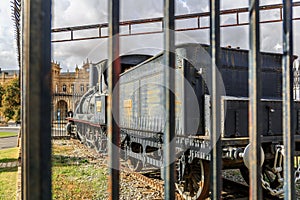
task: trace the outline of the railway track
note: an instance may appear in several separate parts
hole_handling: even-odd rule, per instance
[[[146,168],[139,172],[135,172],[129,167],[127,162],[121,160],[121,173],[125,173],[125,176],[121,176],[120,182],[125,181],[132,181],[132,185],[137,184],[135,183],[140,182],[140,187],[151,188],[151,191],[155,191],[155,192],[160,194],[161,198],[154,198],[157,200],[163,198],[164,190],[164,181],[160,179],[160,170],[152,168]],[[223,184],[222,199],[227,200],[233,199],[240,200],[244,200],[248,199],[249,192],[249,187],[246,185],[223,177]],[[76,149],[84,153],[88,157],[99,157],[99,152],[94,151],[82,144],[78,141],[70,139],[71,143],[76,147]],[[101,162],[107,167],[106,159],[107,161],[107,155],[103,154],[101,156],[103,161]],[[176,192],[176,200],[182,200],[183,198]],[[122,180],[122,177],[127,177],[128,180]],[[209,200],[210,198],[205,199]]]
[[[247,185],[225,178],[223,178],[223,184],[222,199],[225,200],[233,200],[231,199],[240,200],[247,200],[249,195],[249,188]],[[164,186],[163,181],[159,179],[161,173],[157,170],[153,171],[148,171],[137,173],[139,172],[134,172],[129,169],[125,169],[125,173],[130,173],[131,176],[138,180],[141,180],[143,183],[148,185],[154,189],[162,193],[163,195],[164,191]],[[183,200],[179,193],[176,192],[176,200]],[[210,198],[205,199],[209,200]]]

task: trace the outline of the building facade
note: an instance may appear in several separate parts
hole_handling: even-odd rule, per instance
[[[81,68],[76,67],[74,72],[61,72],[60,64],[52,62],[52,110],[53,112],[52,117],[54,121],[58,120],[64,120],[67,116],[68,111],[74,111],[82,96],[89,88],[89,61],[87,60]]]
[[[7,82],[11,81],[11,80],[19,77],[19,70],[1,70],[1,67],[0,70],[0,84],[2,85],[6,83]]]

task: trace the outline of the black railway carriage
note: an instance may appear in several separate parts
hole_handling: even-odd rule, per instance
[[[209,46],[197,44],[185,44],[177,46],[176,51],[175,84],[175,92],[176,102],[175,115],[176,121],[175,126],[176,138],[174,142],[176,150],[177,189],[184,198],[201,199],[209,195],[209,166],[211,145],[209,140],[210,130],[210,84],[209,75],[210,65]],[[129,69],[123,71],[120,77],[120,118],[119,125],[121,129],[121,145],[123,158],[129,160],[136,171],[147,165],[159,167],[163,166],[163,156],[164,146],[163,135],[165,131],[165,112],[164,108],[165,96],[165,69],[163,65],[163,54],[159,54]],[[228,48],[221,48],[221,66],[219,66],[219,83],[222,87],[221,110],[221,127],[223,168],[239,168],[246,181],[248,180],[248,171],[245,166],[249,160],[247,146],[249,142],[248,131],[248,51],[244,50]],[[262,168],[264,189],[278,197],[282,197],[283,191],[282,172],[282,107],[281,103],[282,80],[281,65],[282,55],[270,53],[261,53],[261,59],[262,101],[261,106],[262,124],[262,145],[264,162]],[[105,95],[102,88],[97,87],[86,94],[81,101],[75,113],[74,118],[70,120],[76,132],[88,145],[96,148],[100,151],[105,150],[106,132]],[[299,154],[300,103],[295,102],[296,128],[296,154]],[[98,77],[103,77],[99,85],[105,82],[105,74],[102,69]],[[268,182],[271,187],[266,187]]]

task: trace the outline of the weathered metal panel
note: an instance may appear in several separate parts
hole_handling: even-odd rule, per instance
[[[102,125],[106,125],[107,121],[106,115],[107,101],[107,96],[105,95],[97,95],[95,96],[94,113],[94,121],[92,121],[96,124]]]
[[[164,95],[165,86],[163,80],[163,73],[162,56],[158,54],[158,56],[122,74],[120,81],[120,89],[127,92],[121,93],[120,100],[120,108],[121,116],[125,116],[121,120],[122,128],[132,128],[132,124],[138,128],[150,130],[150,126],[161,132],[165,132],[165,110],[163,106],[165,99],[165,93]],[[175,132],[179,135],[195,135],[199,133],[200,129],[200,104],[201,94],[200,90],[202,82],[202,79],[196,76],[196,71],[194,67],[184,60],[185,59],[177,55],[177,62],[175,72],[175,88],[174,92],[175,98]],[[124,103],[129,101],[131,102],[131,107],[124,108]],[[184,105],[189,108],[184,109]]]
[[[236,96],[247,97],[249,92],[248,87],[248,73],[249,63],[248,65],[249,57],[249,51],[245,50],[229,48],[220,48],[220,65],[218,69],[222,76],[222,80],[225,87],[225,91],[226,95],[231,96]],[[261,78],[265,80],[262,84],[262,98],[281,98],[282,83],[281,64],[282,54],[266,53],[261,53],[260,61],[262,66],[261,71]],[[190,63],[198,70],[202,71],[201,75],[206,84],[210,84],[211,80],[209,77],[209,71],[211,63],[210,58],[209,51],[210,47],[206,45],[194,44],[186,44],[184,45],[179,45],[176,50],[180,56],[185,57],[189,63]],[[206,91],[207,95],[210,91]]]
[[[122,117],[120,120],[120,125],[123,127],[127,127],[134,128],[138,127],[137,120],[140,115],[140,107],[139,109],[140,96],[139,92],[140,88],[139,84],[139,80],[133,80],[133,81],[122,84],[122,80],[120,80],[120,90],[123,91],[127,91],[120,94],[120,114]]]
[[[226,117],[222,119],[225,123],[224,124],[224,137],[232,138],[241,137],[249,137],[248,128],[249,124],[247,119],[249,114],[248,109],[249,100],[246,98],[227,97],[223,99],[226,110],[222,110],[224,117],[226,113]],[[261,135],[266,136],[278,136],[282,135],[283,131],[282,124],[282,100],[273,100],[275,99],[269,100],[263,99],[261,102],[261,120],[263,121],[261,129],[262,131]],[[295,101],[295,107],[293,112],[295,115],[300,108],[300,103]],[[293,116],[296,117],[296,115]]]

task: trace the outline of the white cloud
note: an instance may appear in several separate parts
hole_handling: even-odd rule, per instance
[[[0,20],[1,18],[0,27],[0,68],[5,69],[17,69],[18,67],[17,63],[16,42],[14,38],[14,31],[13,22],[11,16],[11,14],[10,1],[0,1],[0,9],[1,7],[0,14]]]
[[[72,26],[91,24],[103,23],[108,21],[107,9],[108,10],[107,0],[53,0],[53,19],[52,24],[54,28]],[[71,69],[75,68],[76,64],[80,65],[85,61],[87,57],[94,62],[96,62],[107,57],[107,45],[105,39],[59,43],[53,43],[53,60],[60,62],[62,67]],[[7,1],[0,1],[0,15],[1,19],[5,19],[0,24],[0,67],[4,68],[17,67],[16,58],[16,47],[13,35],[14,30],[10,10],[10,3]],[[163,0],[121,0],[121,20],[128,20],[161,17],[163,14]],[[121,38],[121,53],[141,51],[145,52],[157,52],[162,46],[162,34],[154,34],[156,35],[134,36]],[[222,46],[230,45],[234,47],[248,48],[248,26],[223,28],[221,32],[221,42]],[[269,51],[281,51],[281,48],[274,48],[282,42],[281,23],[274,24],[262,25],[261,34],[261,44],[262,50]],[[176,11],[177,15],[190,13],[207,12],[209,8],[209,0],[177,0]],[[208,30],[201,30],[199,31],[193,31],[177,33],[177,42],[180,43],[190,39],[185,38],[193,38],[194,41],[202,43],[208,43],[209,39]],[[234,0],[223,0],[221,3],[221,9],[228,9],[248,6],[248,0],[232,1]],[[296,21],[294,29],[294,40],[295,54],[300,55],[300,30],[300,22]],[[263,13],[263,18],[272,18],[278,16],[280,13],[269,12]],[[281,0],[261,0],[261,5],[281,3]],[[222,23],[230,23],[236,19],[232,16],[222,18]],[[137,26],[134,28],[144,29],[157,28],[158,24],[153,24],[149,27]],[[191,26],[194,22],[191,20],[180,23],[186,26]],[[300,9],[295,9],[294,16],[300,16]]]

